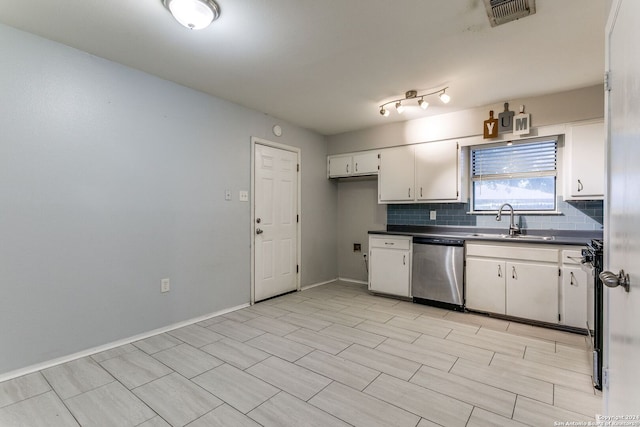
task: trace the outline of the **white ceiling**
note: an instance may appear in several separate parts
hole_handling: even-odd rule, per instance
[[[0,0],[0,22],[243,105],[327,135],[397,121],[588,86],[602,82],[604,66],[604,28],[611,0],[537,0],[535,15],[494,28],[490,27],[482,0],[217,0],[221,9],[221,17],[205,30],[191,31],[178,24],[159,0]],[[388,119],[378,115],[379,105],[384,101],[399,98],[409,89],[434,90],[448,85],[452,101],[445,109],[435,97],[426,112],[412,106],[401,117],[393,111]]]

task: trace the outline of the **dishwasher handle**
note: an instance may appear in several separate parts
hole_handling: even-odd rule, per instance
[[[423,237],[419,237],[413,236],[413,244],[433,245],[446,246],[455,246],[464,247],[464,240],[456,239],[428,237],[430,238]]]

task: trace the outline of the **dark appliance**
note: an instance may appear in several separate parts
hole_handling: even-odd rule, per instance
[[[590,339],[593,357],[593,371],[592,378],[594,386],[597,390],[602,390],[602,371],[603,339],[603,284],[599,276],[603,269],[603,241],[600,239],[593,239],[582,252],[582,263],[592,269],[593,277],[593,293],[589,292],[588,304],[592,306],[587,309],[593,311],[593,324],[587,324],[587,328],[589,332]]]

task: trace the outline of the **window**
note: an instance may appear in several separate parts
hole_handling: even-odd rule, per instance
[[[557,149],[557,139],[506,145],[471,148],[472,210],[476,212],[489,211],[496,211],[504,203],[510,203],[515,210],[526,211],[555,211],[556,207]]]

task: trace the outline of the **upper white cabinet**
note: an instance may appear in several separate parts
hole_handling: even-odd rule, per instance
[[[416,195],[417,201],[450,200],[457,200],[459,193],[460,172],[459,169],[458,143],[451,141],[442,141],[430,143],[420,144],[415,147]]]
[[[604,195],[605,173],[605,136],[604,125],[601,121],[597,123],[577,124],[569,127],[565,144],[565,200],[587,200],[602,199]]]
[[[415,149],[413,145],[403,146],[381,150],[380,155],[380,168],[378,184],[379,188],[379,203],[415,201]]]
[[[374,175],[378,174],[378,166],[379,164],[378,151],[373,151],[369,152],[357,153],[340,155],[328,156],[328,177],[331,178],[370,175]]]
[[[460,150],[456,141],[440,141],[427,143],[397,147],[381,150],[380,155],[379,190],[379,203],[444,202],[461,201],[461,192],[462,180],[460,163],[461,161]]]

